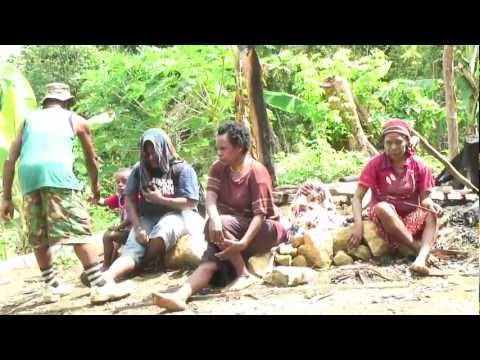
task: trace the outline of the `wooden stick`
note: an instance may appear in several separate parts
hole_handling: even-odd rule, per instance
[[[432,210],[416,204],[404,201],[403,203],[406,205],[408,205],[414,207],[419,208],[423,210],[431,213],[435,215],[439,215],[434,211]]]
[[[480,193],[478,188],[474,186],[471,182],[458,172],[452,164],[441,154],[431,146],[425,138],[419,134],[416,130],[412,129],[412,133],[419,138],[421,142],[429,153],[446,166],[453,176],[464,185],[471,189],[478,194]]]

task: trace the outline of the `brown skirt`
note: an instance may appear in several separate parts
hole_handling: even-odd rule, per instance
[[[285,242],[287,237],[285,229],[279,222],[271,220],[265,220],[256,236],[242,254],[245,262],[253,255],[262,254],[268,251],[273,247]],[[232,266],[229,261],[222,261],[214,255],[221,251],[217,246],[210,241],[208,232],[209,220],[204,227],[205,237],[208,242],[208,246],[202,257],[201,263],[213,261],[218,264],[219,270],[216,275],[216,279],[220,278],[228,282],[232,276],[235,277]],[[229,215],[220,215],[223,229],[233,235],[236,239],[240,240],[247,230],[252,219],[239,216]],[[220,280],[219,282],[224,282]]]

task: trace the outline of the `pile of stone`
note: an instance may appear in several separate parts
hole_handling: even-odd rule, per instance
[[[303,232],[299,232],[291,236],[288,243],[280,245],[276,250],[275,261],[276,265],[289,266],[299,266],[317,268],[328,268],[333,264],[338,266],[351,264],[356,260],[368,262],[372,256],[377,257],[384,255],[388,252],[388,244],[378,235],[375,224],[369,221],[363,221],[363,234],[364,239],[360,245],[354,249],[348,249],[348,242],[352,234],[353,225],[330,230],[319,228],[309,229]]]

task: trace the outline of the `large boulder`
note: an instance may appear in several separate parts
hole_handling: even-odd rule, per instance
[[[293,257],[297,255],[298,249],[292,246],[294,245],[286,243],[281,243],[283,244],[280,244],[277,250],[279,254],[284,255],[290,255]]]
[[[270,251],[263,254],[256,255],[252,256],[248,259],[247,266],[248,270],[252,273],[258,276],[263,278],[264,276],[272,271],[274,267],[274,255]]]
[[[348,265],[353,263],[353,259],[346,253],[342,250],[338,251],[333,259],[334,264],[337,266]]]
[[[207,248],[207,242],[203,237],[197,236],[192,236],[188,234],[179,238],[176,244],[167,254],[165,258],[165,264],[168,269],[183,269],[187,268],[194,269],[199,265],[204,252]]]
[[[347,252],[347,253],[355,258],[366,262],[370,260],[371,256],[371,254],[369,248],[365,245],[361,244],[356,248]]]
[[[303,255],[297,255],[292,261],[292,266],[301,267],[307,267],[308,265],[308,263],[306,259]]]
[[[365,243],[367,244],[371,252],[374,257],[383,256],[389,252],[389,247],[387,242],[381,237],[378,234],[376,224],[370,221],[363,221],[363,235]]]
[[[303,231],[291,235],[290,238],[290,243],[296,248],[304,244],[304,235]]]
[[[286,266],[291,266],[292,262],[292,256],[289,255],[275,254],[275,260],[276,264]]]
[[[338,230],[334,232],[333,249],[334,253],[336,253],[339,251],[343,251],[347,250],[348,244],[348,242],[352,234],[352,228],[351,226],[349,227],[343,227]]]
[[[301,267],[294,267],[278,266],[272,270],[272,272],[268,274],[264,277],[264,281],[269,284],[276,286],[280,286],[284,287],[289,286],[294,286],[308,283],[314,280],[316,273],[315,271],[309,268]]]
[[[382,238],[378,234],[376,225],[370,221],[363,221],[363,234],[364,242],[370,250],[372,255],[376,257],[385,255],[389,252],[389,248],[387,242]],[[346,251],[348,247],[348,242],[352,234],[353,226],[352,224],[351,226],[337,230],[334,234],[333,249],[335,253],[342,250]],[[366,257],[366,253],[362,253]]]
[[[416,257],[418,254],[418,250],[412,249],[412,248],[408,246],[403,244],[399,244],[399,246],[397,250],[400,255],[404,257]]]
[[[304,244],[298,248],[298,254],[304,256],[311,267],[327,268],[331,265],[333,256],[333,238],[330,232],[319,229],[312,229],[306,231],[304,235]]]

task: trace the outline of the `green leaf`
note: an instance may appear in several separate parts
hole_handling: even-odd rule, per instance
[[[286,93],[270,91],[264,90],[264,99],[267,104],[273,107],[289,113],[301,114],[302,115],[309,116],[310,111],[312,110],[309,104],[303,100],[295,96]]]
[[[23,122],[28,112],[33,111],[36,107],[36,100],[32,89],[29,83],[17,69],[11,64],[4,64],[0,66],[0,85],[2,89],[2,104],[0,114],[0,149],[2,149],[0,156],[0,160],[3,160],[11,142],[15,137],[19,128]],[[0,170],[0,176],[3,171],[3,166]]]

